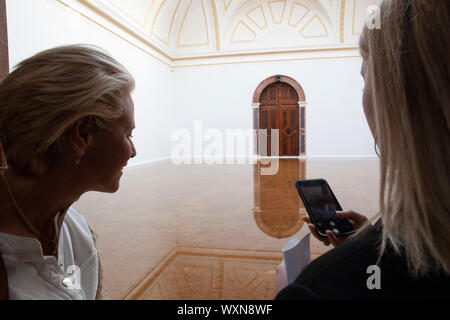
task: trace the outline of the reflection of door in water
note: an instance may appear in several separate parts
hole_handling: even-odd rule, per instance
[[[277,173],[273,175],[261,175],[261,169],[265,166],[259,161],[253,166],[254,200],[253,212],[255,221],[258,227],[266,234],[271,237],[280,239],[292,236],[298,232],[303,224],[302,216],[306,215],[306,211],[294,185],[294,181],[306,178],[306,161],[297,159],[279,159],[279,169]]]
[[[260,100],[259,117],[259,129],[267,129],[267,156],[276,155],[272,150],[270,145],[271,129],[279,129],[279,156],[299,156],[299,107],[298,103],[299,99],[297,93],[290,85],[281,82],[277,82],[266,87],[261,94]],[[258,148],[258,154],[265,155],[265,151]],[[263,135],[261,138],[265,138]]]

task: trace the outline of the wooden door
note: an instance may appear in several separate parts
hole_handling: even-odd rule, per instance
[[[271,141],[272,129],[279,129],[279,156],[299,156],[299,107],[298,103],[299,99],[297,93],[289,84],[278,82],[270,85],[264,89],[260,97],[259,120],[259,129],[267,129],[267,156],[272,156],[272,150],[269,142]],[[266,139],[265,135],[262,135],[259,140],[258,149],[258,154],[264,155],[264,150],[261,149],[261,139]]]

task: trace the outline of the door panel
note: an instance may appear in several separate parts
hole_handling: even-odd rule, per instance
[[[260,116],[259,129],[267,129],[267,136],[268,140],[267,147],[268,150],[267,155],[272,155],[269,141],[271,134],[270,129],[279,129],[279,156],[298,156],[300,151],[299,140],[300,129],[299,126],[299,115],[298,96],[295,90],[290,86],[284,83],[279,82],[270,85],[264,89],[261,95],[259,112]],[[260,149],[258,147],[258,154],[261,154]],[[265,138],[265,135],[260,137]],[[259,147],[262,145],[259,142]]]

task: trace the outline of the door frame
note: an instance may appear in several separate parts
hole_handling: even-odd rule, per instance
[[[263,80],[257,87],[253,95],[252,105],[253,113],[253,129],[259,129],[259,117],[260,99],[261,95],[265,88],[274,83],[280,82],[285,83],[289,85],[296,91],[299,98],[298,105],[299,103],[299,153],[298,157],[306,157],[306,108],[307,104],[303,88],[301,86],[296,80],[290,77],[283,75],[274,75]],[[254,156],[259,157],[258,153],[259,135],[255,133],[254,142]],[[302,123],[302,113],[303,115],[303,121]]]

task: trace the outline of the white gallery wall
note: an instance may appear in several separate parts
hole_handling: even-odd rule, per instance
[[[173,74],[167,66],[152,58],[144,52],[93,22],[79,15],[55,0],[6,0],[7,14],[10,67],[40,51],[62,45],[81,43],[92,44],[99,46],[108,51],[112,56],[125,65],[135,78],[136,82],[136,87],[132,95],[135,105],[135,115],[136,129],[133,135],[138,155],[130,161],[130,165],[145,163],[149,161],[168,158],[170,151],[170,136],[172,128],[173,85]]]
[[[134,139],[138,154],[129,164],[136,165],[169,158],[174,144],[171,139],[174,130],[185,128],[193,134],[194,121],[201,121],[203,130],[216,129],[225,134],[225,129],[252,129],[252,96],[258,84],[266,78],[278,74],[294,78],[303,88],[307,99],[306,116],[306,147],[307,157],[337,157],[358,158],[375,157],[372,138],[365,120],[361,104],[363,81],[360,75],[361,59],[356,57],[312,59],[269,62],[239,63],[171,68],[125,40],[55,0],[7,0],[7,11],[10,63],[11,67],[26,58],[42,50],[61,45],[79,43],[95,44],[105,49],[126,66],[135,77],[137,86],[134,92],[136,127]],[[240,156],[248,156],[250,152],[248,147]]]
[[[268,77],[279,74],[288,76],[294,79],[303,87],[307,101],[306,114],[306,151],[308,157],[376,157],[371,134],[366,122],[362,106],[362,91],[364,83],[360,74],[361,58],[329,59],[247,63],[227,64],[223,65],[181,68],[175,69],[176,104],[174,108],[175,120],[175,127],[193,130],[194,121],[202,120],[203,131],[210,129],[218,129],[225,134],[226,129],[252,129],[252,97],[259,83]]]

